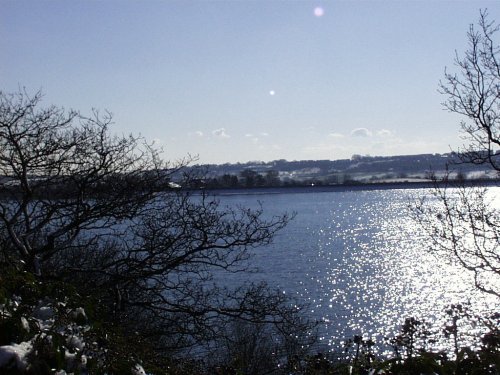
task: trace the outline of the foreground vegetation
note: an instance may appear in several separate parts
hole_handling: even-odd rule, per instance
[[[242,207],[223,207],[213,198],[205,195],[193,197],[188,192],[172,189],[170,176],[183,168],[187,160],[171,165],[161,160],[160,153],[140,138],[132,136],[113,136],[109,131],[111,116],[95,112],[89,117],[52,106],[42,108],[40,92],[32,96],[24,92],[9,94],[0,92],[0,175],[4,178],[0,188],[0,254],[2,339],[0,353],[0,372],[44,374],[63,368],[67,371],[122,374],[130,370],[129,364],[141,360],[150,365],[173,358],[194,348],[211,347],[221,338],[230,335],[227,328],[235,324],[256,324],[277,335],[289,354],[300,354],[310,341],[312,325],[301,317],[301,305],[265,284],[224,285],[214,279],[214,274],[245,272],[250,266],[250,249],[271,243],[275,235],[292,217],[287,213],[266,219],[261,208],[253,210]]]
[[[83,296],[72,283],[57,281],[41,282],[32,273],[7,270],[3,266],[0,281],[0,373],[8,375],[35,374],[145,374],[305,374],[500,374],[500,313],[485,318],[473,315],[466,306],[454,305],[445,311],[447,322],[441,331],[431,332],[425,321],[409,318],[403,323],[399,334],[381,343],[376,343],[366,337],[356,336],[344,342],[344,351],[340,353],[318,353],[311,348],[297,347],[306,344],[283,339],[283,333],[269,325],[253,322],[234,321],[226,327],[226,334],[195,352],[177,353],[165,350],[162,355],[143,329],[125,326],[123,321],[116,320],[116,313],[100,301],[99,292]],[[483,332],[480,336],[471,338],[466,328],[471,324],[482,327]],[[444,338],[451,349],[446,351],[437,349]],[[379,355],[382,347],[392,349],[391,354]]]

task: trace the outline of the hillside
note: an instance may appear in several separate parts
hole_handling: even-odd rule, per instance
[[[353,155],[351,159],[329,160],[305,160],[297,161],[277,160],[269,162],[263,162],[255,161],[246,163],[197,165],[189,168],[191,172],[198,170],[204,182],[226,186],[241,184],[251,179],[256,180],[246,186],[257,186],[283,184],[302,184],[306,183],[325,184],[342,184],[348,182],[355,183],[421,181],[427,180],[433,175],[441,177],[449,171],[449,178],[474,180],[481,179],[493,179],[497,177],[497,173],[488,165],[462,164],[457,153],[447,153],[445,154],[429,154],[386,156],[369,156]]]

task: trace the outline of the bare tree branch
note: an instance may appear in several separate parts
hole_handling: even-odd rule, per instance
[[[51,280],[63,281],[75,286],[81,295],[98,299],[102,315],[110,322],[119,322],[131,335],[138,329],[155,342],[155,347],[173,349],[207,343],[219,336],[229,321],[236,320],[272,326],[280,332],[301,331],[311,327],[296,317],[300,312],[299,304],[262,283],[231,286],[218,284],[213,274],[244,272],[250,270],[251,248],[271,243],[276,233],[292,219],[288,214],[267,218],[261,207],[255,210],[223,207],[216,199],[205,195],[170,188],[171,176],[178,175],[189,159],[173,165],[163,162],[159,151],[138,136],[110,136],[111,113],[94,111],[89,117],[52,106],[47,108],[41,107],[41,92],[31,96],[25,93],[10,94],[0,93],[0,262],[36,274],[40,282]]]

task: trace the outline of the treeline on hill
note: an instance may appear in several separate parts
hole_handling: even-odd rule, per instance
[[[382,183],[426,183],[436,180],[444,180],[490,182],[498,179],[498,173],[490,165],[469,163],[465,163],[466,154],[452,152],[445,154],[427,154],[394,156],[386,157],[353,155],[351,159],[331,160],[311,160],[293,161],[279,160],[268,162],[254,162],[216,165],[216,164],[189,166],[180,173],[172,174],[173,181],[179,181],[186,172],[192,176],[190,188],[207,188],[211,189],[230,188],[278,187],[352,185]],[[487,150],[477,154],[487,154]]]
[[[232,189],[243,188],[248,189],[255,188],[278,187],[326,186],[329,185],[359,185],[366,182],[355,178],[350,173],[335,173],[328,176],[303,176],[293,177],[287,176],[283,177],[277,170],[268,170],[264,172],[258,172],[253,169],[245,169],[238,173],[234,174],[230,174],[226,173],[219,176],[207,172],[202,167],[202,171],[203,178],[192,178],[189,185],[183,187],[198,189]],[[395,174],[383,174],[387,178],[394,178]],[[372,178],[371,183],[381,180],[379,178]],[[399,177],[407,177],[407,175],[399,175]],[[422,179],[423,183],[430,180]],[[200,173],[198,171],[195,175]],[[176,178],[174,174],[173,178]]]
[[[412,176],[406,173],[401,173],[397,174],[390,172],[360,177],[359,174],[341,173],[337,172],[324,176],[319,175],[315,177],[310,175],[297,177],[281,176],[279,171],[274,170],[270,170],[263,172],[258,172],[252,169],[244,169],[240,173],[234,174],[224,174],[220,176],[211,176],[203,172],[203,178],[191,178],[187,184],[182,185],[178,184],[179,187],[194,189],[234,189],[243,188],[248,189],[257,188],[280,187],[328,186],[342,186],[384,184],[388,184],[392,185],[397,184],[420,183],[424,184],[445,183],[493,183],[498,180],[490,177],[470,178],[462,171],[450,173],[443,169],[440,175],[429,171],[418,177]],[[172,178],[176,179],[175,174]]]

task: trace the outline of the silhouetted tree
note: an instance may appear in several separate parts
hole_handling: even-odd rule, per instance
[[[500,49],[497,39],[499,27],[495,22],[489,21],[487,11],[481,11],[478,26],[471,25],[467,34],[468,48],[461,58],[457,52],[455,60],[456,72],[446,71],[444,81],[440,83],[441,92],[448,98],[443,105],[450,111],[464,116],[461,127],[468,142],[458,155],[462,163],[487,164],[500,172],[500,161],[498,151],[500,144]],[[480,290],[500,297],[500,222],[498,210],[493,203],[496,198],[492,196],[485,187],[468,188],[464,186],[455,185],[453,191],[442,185],[436,185],[434,191],[435,205],[423,200],[417,207],[417,218],[422,224],[433,244],[432,250],[450,260],[459,264],[473,274],[476,287]]]
[[[257,184],[257,179],[258,173],[255,171],[251,169],[244,169],[240,174],[244,181],[245,187],[252,188],[250,187],[255,187]]]
[[[83,297],[88,296],[99,301],[99,308],[110,322],[118,322],[132,338],[137,332],[154,344],[155,350],[177,349],[212,341],[230,320],[239,320],[285,327],[289,335],[296,328],[300,330],[307,325],[291,328],[287,325],[298,312],[282,294],[262,284],[224,285],[222,274],[246,271],[252,248],[270,243],[276,233],[286,225],[290,218],[285,215],[264,219],[262,209],[229,208],[221,206],[216,199],[203,195],[193,195],[181,189],[171,189],[170,176],[184,166],[188,160],[171,165],[162,161],[159,152],[139,138],[132,136],[121,137],[109,135],[110,114],[94,112],[91,117],[54,107],[40,108],[41,93],[30,96],[24,92],[9,94],[0,92],[0,171],[3,181],[0,191],[0,268],[33,273],[41,283],[56,279],[72,284]]]
[[[266,172],[265,178],[265,182],[267,186],[278,186],[282,183],[281,182],[279,178],[279,172],[275,170],[270,170]]]
[[[225,174],[220,177],[220,184],[225,187],[238,187],[239,183],[237,175]]]
[[[500,156],[497,152],[500,146],[500,47],[496,40],[499,27],[495,22],[488,20],[488,11],[481,11],[477,29],[473,24],[467,33],[468,47],[462,58],[457,52],[454,63],[457,71],[446,70],[444,79],[440,84],[440,92],[448,98],[443,105],[450,111],[464,116],[465,120],[461,121],[461,127],[468,142],[457,155],[466,163],[482,164],[489,163],[495,170],[500,170]]]

